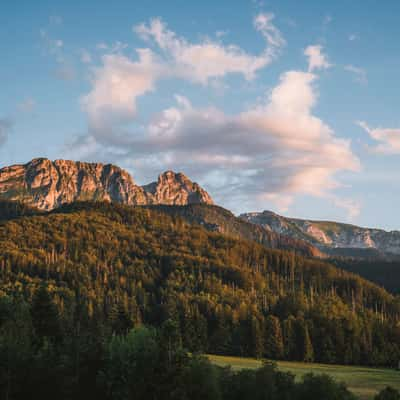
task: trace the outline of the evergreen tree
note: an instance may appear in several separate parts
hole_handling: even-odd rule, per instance
[[[270,314],[266,319],[266,330],[265,351],[266,357],[271,359],[278,360],[283,358],[284,354],[284,347],[282,331],[280,322],[278,318]]]
[[[374,400],[400,400],[400,392],[391,387],[386,387],[386,388],[379,392],[374,398]]]
[[[33,298],[31,312],[33,325],[36,335],[41,343],[45,337],[52,341],[56,341],[60,336],[61,331],[60,322],[58,311],[56,306],[52,300],[46,285],[42,284],[37,290]]]
[[[311,362],[314,360],[314,353],[312,344],[308,328],[306,321],[302,318],[298,318],[295,325],[296,351],[296,358],[298,361]]]

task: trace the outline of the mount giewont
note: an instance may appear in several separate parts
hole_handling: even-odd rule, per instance
[[[0,197],[3,199],[19,201],[42,210],[51,210],[64,204],[76,201],[112,201],[130,205],[145,205],[162,204],[169,205],[206,204],[213,204],[211,197],[198,184],[191,181],[183,174],[167,171],[160,175],[157,181],[144,186],[136,185],[130,174],[124,170],[112,164],[90,163],[65,160],[58,160],[52,161],[45,158],[36,158],[25,164],[18,164],[0,169]]]

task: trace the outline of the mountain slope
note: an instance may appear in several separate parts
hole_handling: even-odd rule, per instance
[[[210,231],[221,233],[239,239],[244,239],[257,242],[269,248],[273,248],[292,251],[310,257],[324,257],[324,255],[314,246],[303,240],[293,238],[273,232],[255,224],[243,220],[237,217],[230,211],[218,206],[202,204],[193,204],[183,207],[159,205],[150,207],[173,216],[178,216],[184,219],[190,223],[198,224]]]
[[[294,238],[304,240],[317,247],[323,252],[335,256],[346,256],[358,258],[372,258],[400,256],[400,231],[395,231],[387,232],[380,229],[376,229],[364,228],[348,224],[326,221],[317,221],[283,217],[270,211],[265,211],[260,213],[247,213],[240,216],[243,220],[260,225],[273,232],[279,233]]]
[[[115,328],[121,323],[143,323],[157,325],[169,319],[174,320],[184,343],[192,350],[200,349],[214,353],[345,363],[391,365],[400,355],[400,333],[397,326],[400,314],[399,301],[381,288],[354,275],[338,269],[325,262],[305,258],[286,251],[271,250],[250,241],[234,239],[187,223],[181,218],[148,208],[102,203],[79,203],[65,205],[53,211],[36,216],[26,216],[0,222],[0,295],[23,296],[30,300],[39,286],[47,283],[65,324],[78,315],[84,324]]]
[[[53,161],[43,158],[38,158],[22,165],[14,165],[0,169],[0,199],[17,200],[39,209],[46,210],[51,210],[63,204],[84,200],[111,201],[131,205],[158,204],[176,204],[180,205],[196,203],[203,203],[212,204],[212,198],[198,184],[191,181],[181,173],[175,174],[172,170],[160,175],[157,182],[142,187],[135,184],[128,172],[111,164],[77,162],[66,160],[57,160]]]

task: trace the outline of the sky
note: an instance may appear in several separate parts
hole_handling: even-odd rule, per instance
[[[128,170],[138,184],[146,184],[168,169],[182,172],[202,185],[218,204],[238,213],[268,209],[288,216],[340,221],[390,230],[400,229],[400,216],[397,205],[400,194],[400,115],[398,111],[400,94],[399,1],[339,0],[334,2],[283,0],[219,0],[195,2],[179,0],[69,1],[15,1],[0,4],[0,167],[17,163],[25,163],[35,157],[114,163]]]

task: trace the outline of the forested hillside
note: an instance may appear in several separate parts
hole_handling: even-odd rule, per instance
[[[358,274],[367,279],[383,287],[388,291],[395,294],[400,295],[400,261],[389,261],[382,259],[372,257],[367,259],[357,259],[351,258],[339,257],[330,261],[339,267],[351,272]]]
[[[15,217],[19,212],[9,212],[10,218],[0,223],[0,296],[11,299],[24,299],[30,304],[40,286],[45,283],[56,305],[62,330],[71,332],[72,337],[77,334],[105,335],[111,333],[124,333],[133,326],[144,323],[157,326],[168,320],[174,322],[180,341],[192,351],[283,359],[335,363],[379,365],[396,365],[400,357],[400,301],[372,283],[322,261],[305,258],[292,252],[268,249],[254,242],[231,238],[188,223],[179,217],[167,215],[158,210],[101,203],[75,203],[43,215]]]
[[[254,241],[270,248],[276,248],[286,250],[290,250],[305,256],[320,257],[325,257],[316,247],[305,241],[278,234],[261,226],[246,221],[236,216],[228,210],[215,205],[199,204],[192,204],[184,207],[171,205],[160,205],[148,206],[149,208],[161,211],[175,217],[180,217],[192,224],[194,223],[202,226],[208,230],[225,234],[236,238]]]

